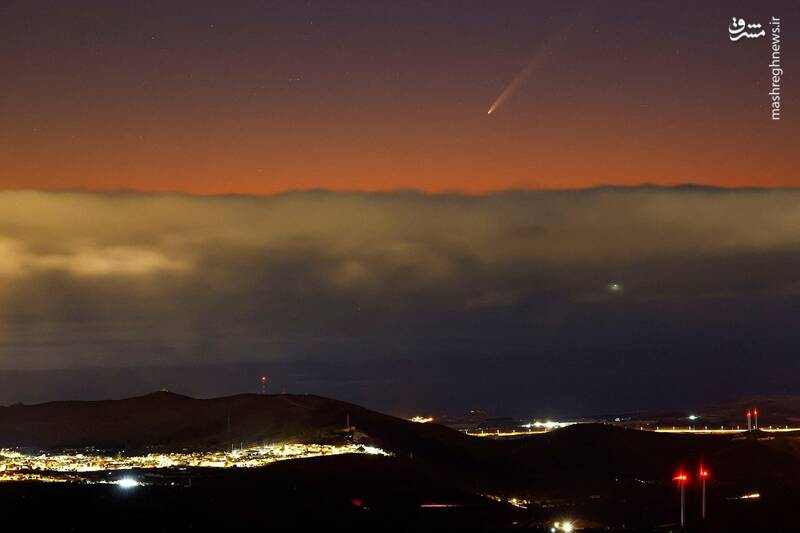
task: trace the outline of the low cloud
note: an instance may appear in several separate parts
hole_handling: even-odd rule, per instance
[[[25,244],[7,238],[0,242],[0,255],[4,258],[0,270],[0,275],[9,278],[17,278],[50,271],[61,272],[77,276],[95,277],[112,276],[141,276],[154,275],[161,272],[186,270],[189,266],[186,262],[166,256],[160,250],[136,246],[98,246],[92,243],[83,243],[79,242],[61,246],[58,252],[37,253],[26,249]]]
[[[19,191],[0,192],[0,368],[48,368],[94,366],[161,365],[289,359],[362,360],[391,357],[441,361],[472,349],[471,357],[497,357],[527,366],[554,360],[575,361],[578,353],[617,354],[617,361],[641,356],[628,353],[647,340],[623,336],[620,327],[652,327],[665,337],[694,338],[699,334],[690,320],[714,307],[716,316],[706,317],[708,331],[723,338],[734,326],[758,339],[763,325],[735,306],[759,302],[766,316],[777,316],[800,287],[800,192],[786,191],[642,188],[500,193],[487,196],[431,195],[410,192],[372,193],[299,192],[269,197],[201,197],[123,193],[108,194]],[[613,318],[613,332],[596,329]],[[592,349],[582,345],[579,336],[594,339]],[[641,325],[642,312],[659,323]]]

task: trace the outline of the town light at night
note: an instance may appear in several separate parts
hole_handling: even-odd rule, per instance
[[[118,480],[113,483],[124,489],[128,489],[143,485],[142,483],[134,479],[129,477],[125,477]]]

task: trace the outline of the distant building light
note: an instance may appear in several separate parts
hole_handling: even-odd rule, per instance
[[[462,507],[463,506],[459,504],[439,503],[422,503],[418,506],[422,509],[450,508]]]
[[[534,427],[541,429],[549,430],[561,428],[571,425],[575,424],[575,422],[563,422],[551,421],[549,420],[544,422],[536,421],[520,426],[529,429]]]
[[[118,480],[113,483],[119,486],[120,488],[127,489],[143,485],[144,484],[134,479],[129,477],[125,477]]]
[[[410,421],[417,423],[426,423],[433,422],[435,417],[431,417],[415,416],[410,419]]]

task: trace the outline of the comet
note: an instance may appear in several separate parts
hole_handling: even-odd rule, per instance
[[[585,16],[588,10],[583,10],[571,19],[561,30],[556,33],[540,48],[529,62],[511,80],[491,105],[487,111],[487,115],[491,115],[528,80],[533,73],[553,56],[553,51],[559,41],[564,40],[581,19]]]
[[[498,108],[524,84],[536,68],[545,62],[548,57],[549,47],[546,45],[543,49],[534,56],[531,60],[508,84],[488,109],[487,115],[491,115]]]

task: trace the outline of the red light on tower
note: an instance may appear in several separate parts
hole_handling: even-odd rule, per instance
[[[268,380],[268,376],[263,374],[260,378],[261,388],[261,393],[262,395],[266,395],[266,389]]]
[[[706,517],[706,481],[710,476],[709,472],[701,463],[699,471],[699,476],[702,482],[702,518],[705,519]]]
[[[673,480],[678,482],[680,489],[681,510],[680,511],[680,521],[681,527],[685,527],[685,486],[689,479],[687,474],[681,471],[679,471],[673,479]]]

